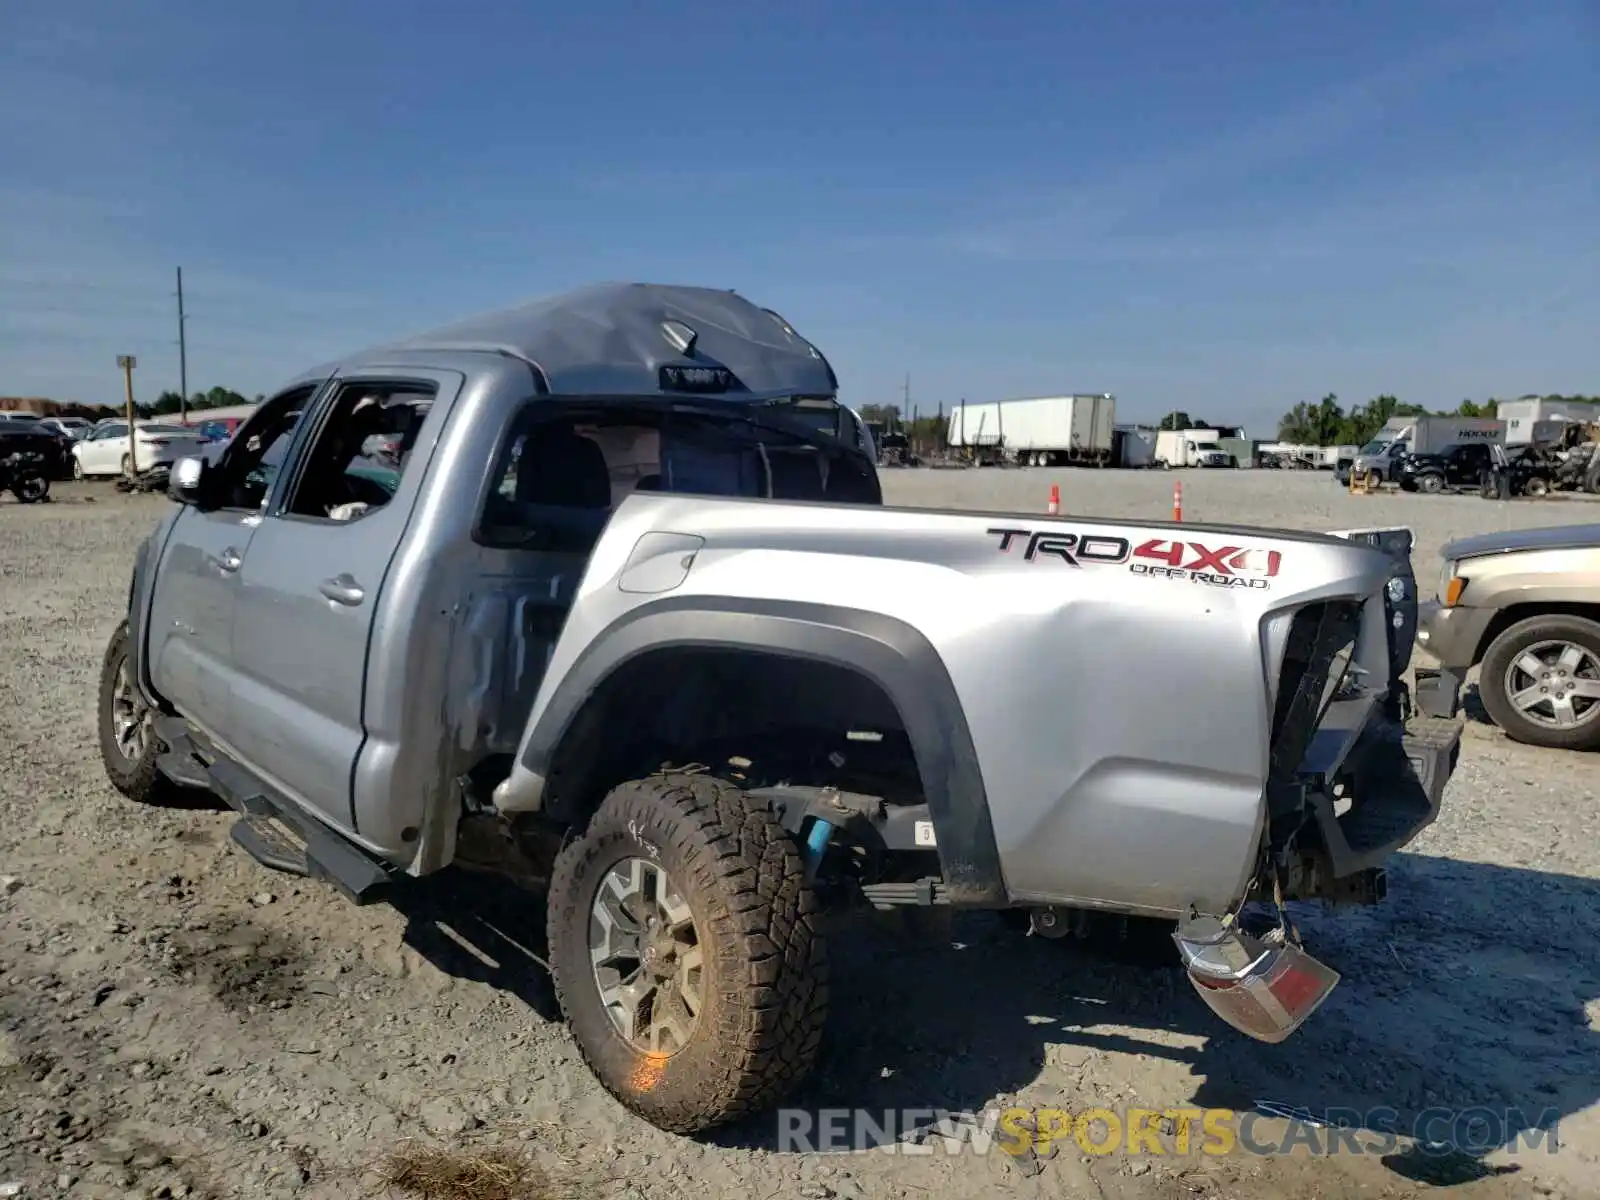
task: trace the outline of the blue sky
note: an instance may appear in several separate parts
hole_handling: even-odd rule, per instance
[[[1600,392],[1600,11],[1591,0],[1357,0],[1206,5],[1179,0],[1116,4],[1037,0],[657,4],[283,0],[261,6],[158,0],[6,0],[0,17],[0,393],[117,400],[116,354],[137,353],[141,398],[177,383],[173,266],[186,271],[190,387],[268,391],[302,367],[377,340],[589,281],[628,278],[732,287],[783,313],[834,360],[849,402],[897,401],[907,371],[917,408],[971,398],[1107,389],[1130,419],[1179,407],[1266,433],[1286,406],[1334,391],[1349,402],[1387,391],[1430,406],[1527,391]]]

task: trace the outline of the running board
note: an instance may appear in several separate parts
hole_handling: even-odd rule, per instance
[[[232,840],[261,865],[288,874],[304,877],[312,877],[312,869],[305,852],[305,846],[269,817],[252,815],[241,817],[233,826],[230,832]]]
[[[246,768],[195,736],[181,719],[168,717],[158,720],[156,732],[167,748],[158,760],[159,769],[176,783],[208,789],[241,815],[230,832],[233,841],[260,864],[274,870],[328,882],[358,906],[378,901],[395,876],[391,868],[316,820],[301,814],[296,806]]]

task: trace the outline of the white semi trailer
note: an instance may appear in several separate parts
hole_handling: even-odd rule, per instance
[[[985,462],[1008,457],[1021,464],[1038,466],[1075,464],[1105,466],[1111,461],[1114,441],[1115,397],[1110,394],[1076,394],[1065,396],[960,403],[951,410],[947,422],[947,444]]]

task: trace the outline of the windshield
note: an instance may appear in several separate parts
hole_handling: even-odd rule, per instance
[[[1220,451],[1220,447],[1218,443],[1213,441],[1207,441],[1205,442],[1200,442],[1196,444],[1196,449],[1202,451]]]
[[[1387,440],[1378,439],[1369,442],[1361,448],[1360,453],[1365,456],[1378,456],[1383,454],[1390,444]]]

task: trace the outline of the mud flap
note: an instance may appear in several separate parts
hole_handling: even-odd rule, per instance
[[[1287,939],[1282,928],[1262,938],[1241,931],[1236,924],[1201,915],[1184,921],[1173,934],[1187,973],[1198,995],[1216,1015],[1236,1030],[1260,1041],[1276,1044],[1287,1039],[1313,1014],[1340,981],[1339,974]]]

